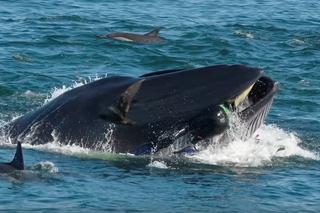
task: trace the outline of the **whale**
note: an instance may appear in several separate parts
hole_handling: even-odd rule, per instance
[[[161,44],[165,42],[164,38],[160,37],[159,34],[161,28],[156,28],[151,31],[147,33],[143,34],[139,34],[124,32],[116,32],[105,35],[98,35],[99,38],[107,38],[122,41],[139,43],[144,44]]]
[[[240,65],[216,65],[191,69],[176,69],[151,72],[137,77],[129,76],[110,76],[67,91],[44,105],[14,120],[5,127],[7,137],[14,143],[44,144],[56,141],[62,144],[76,145],[98,151],[106,151],[116,153],[128,153],[136,155],[146,155],[160,152],[165,149],[170,149],[171,154],[185,152],[197,149],[197,145],[213,137],[225,134],[231,127],[229,117],[235,113],[246,127],[242,137],[247,139],[261,126],[268,114],[278,87],[278,83],[266,75],[261,69]]]
[[[23,158],[22,147],[20,142],[18,142],[17,145],[16,152],[14,157],[12,161],[7,163],[0,163],[0,174],[9,173],[10,173],[17,170],[24,170],[24,162]]]

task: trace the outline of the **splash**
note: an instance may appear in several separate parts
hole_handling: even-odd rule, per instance
[[[164,161],[154,161],[150,162],[147,166],[147,167],[154,168],[163,169],[167,169],[169,168]]]
[[[58,166],[57,168],[55,165],[55,164],[49,161],[42,161],[44,162],[40,162],[32,166],[31,169],[37,171],[48,173],[54,173],[54,174],[59,172]]]
[[[248,31],[241,30],[237,30],[233,33],[236,35],[250,39],[254,39],[255,37],[253,33]]]
[[[300,38],[295,38],[291,40],[290,43],[296,45],[302,45],[306,43],[304,39]]]
[[[74,156],[86,154],[87,156],[90,152],[94,152],[87,148],[84,148],[80,146],[73,144],[72,145],[64,144],[59,143],[59,142],[54,141],[49,143],[43,144],[33,145],[26,143],[23,144],[23,148],[30,149],[47,152],[58,153],[64,154],[67,155]]]
[[[112,138],[113,130],[113,125],[110,125],[106,130],[105,137],[105,141],[97,142],[95,146],[95,149],[83,148],[85,147],[80,144],[68,143],[69,144],[61,143],[61,142],[59,138],[59,135],[54,129],[51,134],[53,138],[53,140],[47,143],[43,144],[32,145],[35,139],[34,132],[37,130],[31,130],[29,134],[25,136],[24,141],[26,141],[23,146],[25,148],[35,149],[41,151],[47,151],[57,153],[61,153],[66,155],[79,156],[87,155],[88,156],[96,153],[111,152],[112,148],[111,143],[112,145],[113,136]],[[37,125],[34,127],[30,127],[36,129]]]
[[[41,93],[37,93],[30,90],[28,90],[24,92],[24,96],[31,99],[31,98],[40,97],[43,95]]]
[[[45,104],[51,101],[59,96],[64,93],[72,89],[79,87],[97,80],[99,80],[103,78],[107,77],[107,73],[105,76],[101,77],[97,76],[97,75],[94,77],[83,78],[73,82],[74,83],[70,86],[63,85],[62,87],[54,87],[53,89],[47,98],[45,99],[44,104]]]
[[[203,163],[226,166],[249,167],[258,167],[272,164],[272,159],[279,157],[283,158],[293,156],[298,156],[309,159],[320,160],[319,156],[312,152],[304,149],[299,146],[301,140],[293,133],[287,132],[274,125],[264,125],[255,133],[255,137],[245,140],[235,139],[227,145],[218,147],[216,146],[210,146],[206,149],[193,156],[190,156],[191,159],[199,161]]]
[[[293,156],[298,156],[307,159],[320,160],[320,156],[317,154],[305,149],[300,146],[302,142],[298,136],[291,132],[287,132],[274,125],[264,125],[255,133],[255,137],[245,140],[235,139],[226,145],[220,146],[216,144],[209,145],[207,148],[191,156],[185,156],[190,160],[205,164],[236,167],[258,167],[272,165],[274,158],[287,158]],[[27,143],[23,144],[23,148],[36,150],[46,152],[57,153],[82,158],[108,160],[109,161],[126,159],[128,156],[135,157],[128,154],[113,154],[107,150],[103,151],[99,151],[86,148],[73,144],[62,144],[56,139],[49,143],[37,145],[32,145]],[[164,160],[154,159],[151,157],[150,163],[146,166],[152,168],[167,169],[169,168]],[[5,144],[14,147],[16,145],[9,144]]]

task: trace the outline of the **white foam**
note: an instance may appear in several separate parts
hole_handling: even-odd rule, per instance
[[[254,39],[255,37],[253,33],[247,31],[241,30],[236,30],[235,33],[235,35],[237,35],[245,37],[249,39]]]
[[[70,144],[61,143],[60,138],[59,140],[59,135],[54,129],[51,134],[53,138],[53,140],[48,142],[44,144],[40,144],[32,145],[33,144],[36,137],[33,132],[37,132],[38,125],[36,122],[36,124],[30,127],[30,132],[26,135],[25,135],[23,139],[24,143],[23,146],[24,148],[35,149],[41,151],[46,151],[65,154],[68,155],[78,156],[81,155],[81,156],[85,155],[89,156],[90,155],[101,155],[101,153],[108,152],[110,153],[112,149],[113,133],[113,129],[114,125],[109,125],[109,126],[106,130],[105,136],[105,140],[96,143],[96,150],[94,150],[81,146],[81,142],[79,145],[68,143]],[[95,151],[98,150],[100,151]]]
[[[55,166],[55,164],[49,161],[42,161],[44,162],[40,162],[32,166],[32,170],[38,170],[42,172],[53,173],[58,173],[59,171],[58,167]]]
[[[38,96],[38,94],[34,92],[30,91],[32,90],[28,90],[23,94],[27,97],[30,98]]]
[[[274,125],[263,125],[256,133],[254,138],[244,141],[237,139],[224,146],[216,147],[218,146],[211,146],[195,155],[189,157],[191,158],[204,163],[219,165],[229,165],[243,167],[257,167],[272,164],[272,159],[279,157],[299,156],[305,158],[317,160],[320,159],[318,155],[299,146],[301,141],[295,134],[286,132]]]
[[[70,90],[84,85],[97,80],[101,79],[105,77],[107,77],[107,75],[103,77],[96,76],[92,78],[92,77],[80,79],[76,81],[75,80],[71,86],[68,86],[64,85],[61,87],[54,87],[53,89],[47,98],[45,99],[44,104],[45,104],[51,101],[62,94]]]
[[[168,169],[168,167],[164,161],[156,161],[156,160],[151,162],[146,166],[148,167],[162,169]]]
[[[74,144],[70,145],[61,144],[57,142],[52,142],[44,144],[33,145],[26,143],[23,144],[23,148],[49,152],[57,153],[61,153],[66,155],[70,155],[73,156],[86,154],[87,156],[89,153],[90,152],[94,152],[89,149],[85,148],[79,146]]]
[[[291,42],[292,44],[301,45],[305,44],[305,41],[303,39],[295,38],[291,40]]]
[[[271,165],[274,158],[285,158],[293,156],[299,156],[307,159],[320,160],[320,155],[299,146],[302,142],[294,133],[287,132],[274,125],[264,125],[255,133],[255,137],[249,139],[245,141],[238,139],[232,141],[226,145],[222,146],[213,145],[191,156],[186,157],[201,163],[226,166],[247,167],[257,167]],[[33,145],[26,143],[23,144],[23,148],[37,150],[46,152],[61,153],[66,155],[84,158],[102,159],[106,160],[121,159],[122,156],[113,154],[107,151],[96,151],[73,144],[61,144],[59,141],[55,140],[54,141],[46,144]],[[152,168],[167,169],[169,168],[164,161],[150,159],[152,160],[147,166]],[[5,142],[5,144],[13,147],[17,146]]]

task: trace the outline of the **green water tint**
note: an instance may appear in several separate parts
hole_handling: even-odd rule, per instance
[[[218,106],[222,109],[223,113],[224,111],[226,115],[229,116],[232,112],[233,111],[229,111],[231,110],[223,104],[222,104]]]

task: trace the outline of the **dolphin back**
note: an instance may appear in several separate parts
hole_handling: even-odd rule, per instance
[[[156,28],[151,31],[145,34],[145,36],[149,36],[158,37],[159,35],[159,31],[160,33],[161,28]]]
[[[156,28],[151,31],[147,33],[143,34],[130,33],[126,32],[116,32],[108,34],[104,36],[99,36],[97,37],[104,38],[109,38],[121,41],[132,42],[140,43],[145,44],[160,44],[165,42],[165,40],[159,36],[159,31],[160,33],[161,28]]]

